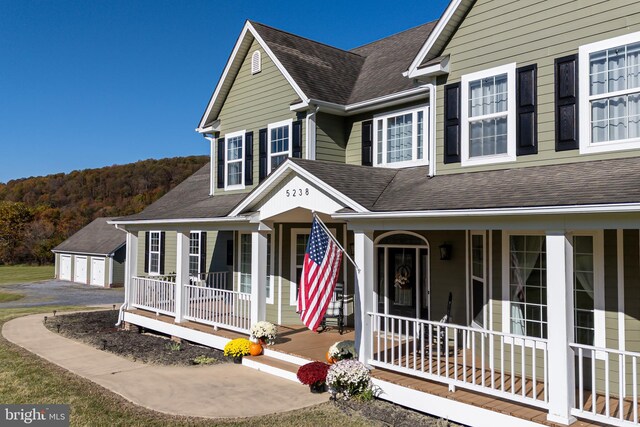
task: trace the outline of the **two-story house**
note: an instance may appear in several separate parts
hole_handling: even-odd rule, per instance
[[[127,274],[123,321],[220,348],[233,336],[246,335],[252,323],[265,319],[282,326],[290,350],[277,344],[264,355],[296,366],[312,358],[313,340],[323,340],[323,334],[305,333],[295,309],[298,283],[313,212],[321,217],[360,268],[344,261],[339,281],[344,284],[346,321],[354,330],[360,360],[369,366],[384,399],[470,425],[536,425],[542,423],[570,424],[576,420],[624,425],[638,425],[638,362],[640,351],[640,5],[634,1],[574,1],[452,0],[440,19],[346,51],[247,20],[196,130],[210,142],[212,162],[141,213],[112,221],[127,232]],[[283,365],[263,369],[283,374]],[[304,347],[291,345],[304,335]]]

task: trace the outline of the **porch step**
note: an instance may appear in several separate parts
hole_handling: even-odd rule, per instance
[[[299,365],[282,360],[277,359],[273,357],[265,355],[259,356],[247,356],[243,357],[242,362],[243,365],[251,368],[283,378],[294,382],[299,383],[296,375]]]

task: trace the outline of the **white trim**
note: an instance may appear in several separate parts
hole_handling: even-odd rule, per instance
[[[292,156],[292,126],[293,120],[291,119],[281,121],[277,122],[268,124],[267,129],[267,175],[272,171],[272,157],[279,156],[286,154],[290,157]],[[272,129],[280,128],[281,127],[288,127],[288,140],[287,142],[288,146],[288,150],[280,152],[272,153],[271,148],[271,133]]]
[[[428,135],[429,153],[428,159],[429,163],[429,177],[432,177],[436,175],[436,169],[437,161],[435,161],[436,157],[436,115],[437,107],[436,103],[437,95],[437,91],[435,85],[430,83],[426,85],[429,90],[429,114],[428,125],[429,131]]]
[[[640,148],[640,137],[627,139],[604,142],[592,143],[591,113],[590,102],[596,99],[613,97],[617,95],[632,93],[640,93],[640,88],[615,92],[607,92],[603,94],[590,96],[590,54],[596,52],[619,46],[640,42],[640,32],[632,33],[588,44],[579,47],[579,110],[580,154],[589,154],[625,150],[631,150]]]
[[[275,283],[274,266],[275,258],[274,254],[275,244],[275,232],[269,232],[271,233],[266,233],[268,241],[270,241],[269,267],[267,273],[269,280],[270,290],[269,295],[266,296],[266,303],[270,304],[274,304]]]
[[[468,234],[467,254],[468,258],[467,268],[467,272],[469,303],[467,304],[468,309],[468,323],[475,327],[483,329],[489,329],[488,324],[489,315],[488,310],[489,301],[488,298],[488,289],[490,286],[487,275],[487,233],[483,230],[477,231],[472,229]],[[473,316],[474,301],[473,286],[474,279],[481,282],[483,287],[482,315],[483,319],[483,324],[478,324]],[[473,236],[481,236],[482,240],[482,271],[483,277],[481,278],[474,276],[473,271]]]
[[[516,63],[511,63],[464,75],[461,78],[461,167],[511,162],[516,161],[516,90],[515,75]],[[469,154],[469,123],[470,121],[468,108],[469,92],[469,83],[473,81],[502,74],[507,74],[507,109],[506,113],[507,121],[507,153],[503,154],[489,155],[470,158]],[[474,117],[474,120],[480,120],[483,118],[491,118],[505,115],[505,113],[498,113],[490,115]]]
[[[298,266],[296,263],[297,250],[296,245],[297,236],[300,235],[311,234],[311,230],[308,228],[292,228],[290,232],[290,278],[289,282],[290,286],[289,299],[289,306],[296,306],[297,304],[296,294],[297,286],[297,270]]]
[[[205,133],[205,137],[210,143],[210,166],[209,195],[212,196],[215,194],[215,190],[216,162],[217,164],[216,157],[216,150],[215,152],[216,144],[216,138],[212,137],[207,137]]]
[[[197,265],[198,265],[197,270],[196,276],[191,276],[190,271],[189,272],[189,276],[198,279],[202,269],[201,262],[201,257],[202,247],[201,243],[202,241],[201,237],[202,235],[202,231],[191,230],[189,233],[189,243],[188,254],[189,262],[187,266],[189,271],[190,269],[191,261],[191,257],[196,256],[195,254],[191,254],[191,234],[197,234],[197,244],[198,248],[197,259],[198,260]]]
[[[292,171],[307,180],[312,184],[334,197],[346,206],[358,212],[365,212],[368,210],[362,206],[316,177],[295,163],[290,158],[272,174],[242,201],[229,215],[232,217],[237,216],[255,201],[272,189],[272,185],[278,181],[284,175],[290,171]]]
[[[224,168],[224,191],[237,190],[241,190],[245,188],[245,142],[246,144],[245,138],[246,130],[242,130],[226,134],[224,137],[224,151],[225,155]],[[229,139],[240,137],[242,142],[241,154],[241,158],[239,159],[232,160],[231,163],[241,163],[241,184],[228,185],[228,167],[229,163],[228,148]]]
[[[249,236],[250,244],[252,244],[252,232],[245,232],[239,231],[236,233],[237,237],[237,269],[236,273],[237,281],[237,291],[242,294],[247,295],[251,295],[251,289],[247,292],[242,291],[242,236],[244,235]],[[250,262],[249,267],[249,276],[251,276],[251,272],[252,266]],[[251,255],[253,260],[253,247],[251,247]],[[252,287],[252,281],[250,281],[248,286]]]
[[[254,37],[288,82],[292,87],[300,99],[307,100],[308,98],[301,89],[271,50],[249,21],[247,21],[244,26],[224,69],[223,73],[218,83],[205,112],[196,131],[200,133],[205,133],[204,125],[211,111],[219,96],[225,81],[230,76],[229,73],[233,63],[235,62],[241,46],[248,31]]]
[[[418,69],[420,64],[434,46],[436,42],[440,37],[443,31],[461,6],[462,0],[452,0],[434,28],[407,70],[403,75],[412,78],[425,74]]]
[[[225,217],[203,218],[188,218],[170,219],[136,220],[117,220],[107,221],[108,224],[116,225],[145,225],[168,224],[198,223],[219,223],[242,222],[248,222],[252,219],[247,216],[227,216]]]
[[[282,266],[282,257],[283,249],[282,251],[283,237],[283,228],[282,224],[277,225],[278,229],[278,252],[279,256],[278,261],[278,308],[277,312],[278,318],[278,324],[282,324],[282,305],[283,301],[282,294],[282,281],[283,277]]]
[[[468,209],[434,210],[408,211],[356,212],[354,213],[337,213],[330,215],[335,219],[351,219],[362,218],[373,219],[406,218],[449,217],[487,216],[506,215],[514,216],[517,215],[542,215],[565,214],[592,213],[609,213],[640,212],[640,203],[621,203],[619,204],[587,205],[561,206],[553,206],[518,208],[502,208]]]
[[[617,303],[618,307],[618,348],[621,352],[626,350],[625,302],[624,295],[625,295],[624,258],[624,229],[616,229],[616,236],[617,282],[617,293],[618,299]]]
[[[306,147],[305,158],[309,160],[316,160],[317,130],[316,124],[317,120],[317,112],[319,111],[319,107],[314,107],[316,108],[307,112],[306,121],[305,137]]]
[[[149,276],[153,276],[160,275],[160,271],[162,251],[161,252],[162,244],[162,232],[158,230],[150,230],[148,235],[149,240],[148,249],[148,263],[147,267]],[[158,251],[152,251],[152,236],[154,233],[158,233]],[[158,255],[158,260],[157,271],[152,271],[151,264],[152,266],[152,257],[151,255],[157,253]],[[146,234],[145,237],[146,240]]]
[[[61,255],[65,254],[80,255],[94,256],[101,257],[99,256],[106,257],[113,256],[114,253],[123,246],[125,245],[123,244],[116,249],[117,250],[110,253],[92,253],[86,252],[64,251],[58,251],[54,250],[50,251],[56,254],[61,254]]]
[[[410,167],[429,164],[430,143],[429,136],[429,105],[416,106],[378,114],[373,116],[373,165],[379,167],[390,167],[395,168]],[[387,135],[388,119],[404,115],[412,114],[412,160],[406,161],[387,163],[387,150],[388,146]],[[417,117],[419,112],[422,112],[422,121],[423,125],[422,134],[422,159],[417,159],[417,135],[418,137]],[[378,153],[378,134],[380,130],[378,127],[380,119],[382,122],[382,153]],[[378,163],[378,154],[382,154],[382,162]]]

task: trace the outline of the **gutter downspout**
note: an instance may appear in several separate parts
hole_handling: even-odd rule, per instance
[[[319,111],[320,107],[316,105],[314,110],[308,114],[307,113],[305,126],[306,130],[306,158],[310,160],[316,160],[316,122],[317,112]],[[313,132],[310,132],[311,124],[313,124]]]
[[[436,88],[433,83],[429,83],[425,86],[429,89],[429,161],[429,177],[435,176],[436,172],[436,99]]]
[[[125,270],[125,285],[124,300],[119,310],[118,319],[115,325],[116,327],[120,326],[123,320],[124,316],[124,312],[128,307],[129,302],[128,297],[129,293],[126,285],[127,281],[127,276],[129,272]],[[126,232],[125,228],[115,224],[115,228]],[[127,245],[127,251],[131,249]],[[130,277],[128,282],[130,285]],[[126,262],[125,265],[126,267]],[[112,267],[113,269],[113,264]]]

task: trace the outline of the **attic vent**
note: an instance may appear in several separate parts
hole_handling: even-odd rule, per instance
[[[261,54],[259,50],[257,50],[252,54],[251,67],[251,73],[254,74],[259,73],[261,70]]]

